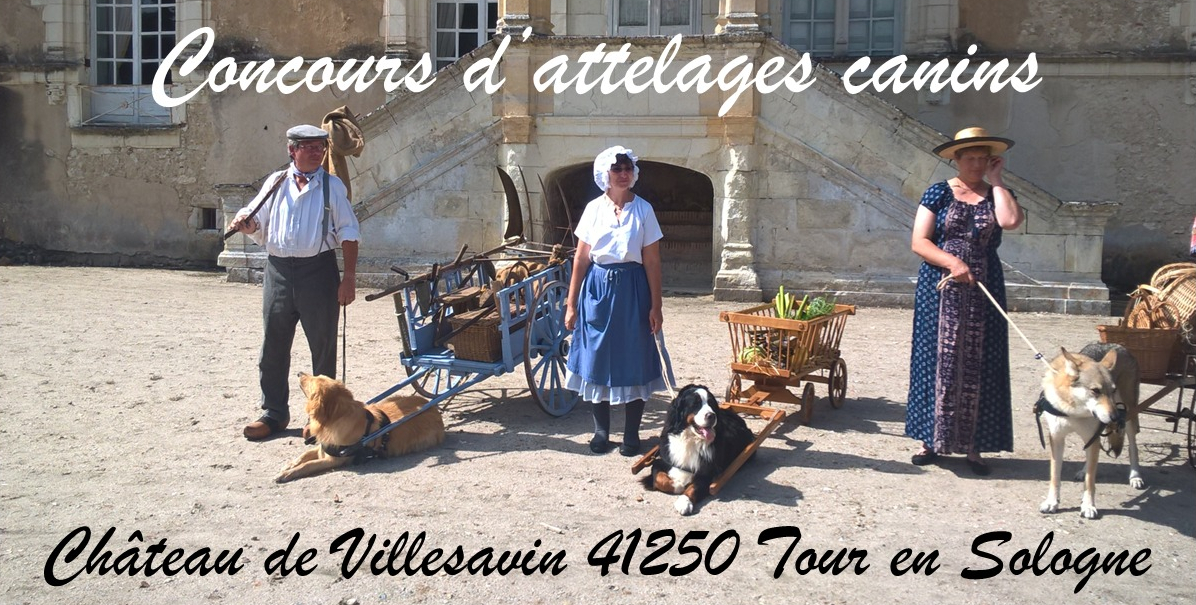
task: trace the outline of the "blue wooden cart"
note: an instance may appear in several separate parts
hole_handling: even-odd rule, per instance
[[[516,263],[526,259],[548,260],[553,248],[543,244],[518,241],[466,259],[460,256],[454,262],[413,278],[393,288],[365,297],[372,301],[390,294],[393,298],[402,346],[399,359],[408,376],[367,402],[376,403],[409,385],[429,400],[420,412],[445,402],[462,391],[487,379],[523,369],[533,400],[547,413],[558,418],[572,410],[580,397],[565,388],[565,370],[572,332],[566,329],[564,320],[572,262],[570,257],[508,285],[495,282],[495,264]],[[468,305],[461,305],[459,293],[472,293],[487,287],[494,289],[493,307],[497,318],[498,352],[494,360],[482,361],[459,358],[453,347],[455,315],[463,316]],[[374,440],[416,415],[412,414],[363,437],[362,444]]]

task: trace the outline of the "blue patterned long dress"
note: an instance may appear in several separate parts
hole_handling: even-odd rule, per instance
[[[1013,441],[1007,324],[978,287],[970,287],[951,280],[941,292],[935,286],[948,272],[923,261],[917,282],[905,435],[924,442],[939,454],[966,454],[970,452],[1012,451]],[[1006,302],[1003,272],[997,252],[1002,231],[995,218],[995,205],[991,191],[983,202],[971,205],[955,199],[949,184],[945,180],[926,189],[920,204],[935,213],[935,243],[942,249],[962,259],[1004,309]]]

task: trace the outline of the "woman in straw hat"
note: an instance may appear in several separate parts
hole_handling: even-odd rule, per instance
[[[981,452],[1012,451],[1013,439],[1006,323],[976,284],[982,283],[1003,308],[1005,304],[1004,278],[997,252],[1003,229],[1016,229],[1025,220],[1023,211],[1003,181],[1004,153],[1014,141],[989,135],[983,128],[973,127],[959,131],[952,140],[933,149],[936,154],[957,164],[958,175],[929,187],[921,199],[912,234],[912,250],[923,259],[917,285],[906,428],[905,434],[922,442],[922,448],[911,458],[914,465],[930,464],[941,454],[965,454],[970,467],[976,475],[987,475],[991,471],[981,456]]]

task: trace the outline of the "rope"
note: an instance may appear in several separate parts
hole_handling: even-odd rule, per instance
[[[1043,354],[1039,352],[991,294],[981,280],[974,283],[976,283],[990,301],[994,307],[1001,315],[1015,330],[1025,343],[1034,353],[1034,358],[1040,360],[1048,369],[1052,369],[1049,363],[1044,357]],[[947,275],[938,282],[936,289],[941,290],[952,280],[951,276]]]

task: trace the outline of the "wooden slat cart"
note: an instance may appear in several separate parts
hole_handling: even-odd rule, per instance
[[[830,404],[835,408],[841,407],[845,401],[847,380],[847,366],[840,356],[839,346],[848,316],[856,313],[853,305],[836,304],[831,314],[808,320],[785,319],[776,317],[776,308],[771,302],[740,311],[720,313],[720,321],[728,324],[732,347],[731,375],[727,395],[727,402],[757,407],[765,401],[799,405],[803,423],[808,424],[812,418],[815,395],[814,383],[827,384]],[[804,380],[805,384],[800,399],[788,389],[800,387]],[[753,383],[745,388],[745,380]]]

